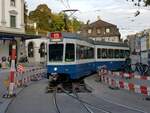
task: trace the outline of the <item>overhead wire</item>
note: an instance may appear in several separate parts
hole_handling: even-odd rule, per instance
[[[65,3],[64,0],[57,0],[61,2],[64,7],[68,9],[68,7]]]
[[[69,2],[69,0],[66,0],[66,5],[67,3],[68,8],[71,8]]]

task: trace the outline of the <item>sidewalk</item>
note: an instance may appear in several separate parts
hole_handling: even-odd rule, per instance
[[[88,77],[84,80],[86,85],[88,89],[93,91],[94,94],[98,97],[110,102],[111,103],[119,104],[120,105],[127,106],[138,109],[144,110],[148,112],[149,113],[150,111],[150,106],[149,108],[150,102],[150,101],[145,100],[145,96],[141,94],[134,93],[133,91],[122,90],[116,89],[113,90],[109,88],[109,85],[103,82],[99,82],[98,79],[97,75],[93,75],[93,76]]]
[[[33,69],[35,70],[27,68],[26,69],[23,75],[20,76],[23,76],[19,78],[19,76],[16,76],[15,83],[16,87],[14,92],[16,93],[17,96],[25,87],[23,86],[26,85],[24,86],[28,85],[27,86],[31,84],[32,83],[34,83],[32,78],[34,78],[36,81],[41,80],[43,75],[45,74],[46,70],[42,68],[38,68],[40,67]],[[13,98],[9,98],[7,99],[3,98],[3,94],[6,94],[8,92],[6,87],[4,86],[3,82],[6,78],[8,79],[9,74],[9,70],[4,70],[0,72],[0,113],[6,113],[4,112],[8,109],[7,108],[12,101],[15,97]],[[21,80],[21,83],[19,83],[19,80]],[[20,86],[22,83],[23,87]]]
[[[7,109],[7,108],[11,102],[15,97],[14,98],[10,98],[6,99],[1,97],[3,96],[0,96],[0,113],[5,113]],[[23,89],[24,88],[19,88],[16,90],[16,94],[19,94]]]

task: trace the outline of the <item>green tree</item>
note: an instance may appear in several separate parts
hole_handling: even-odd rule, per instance
[[[132,1],[133,2],[135,6],[140,6],[143,1],[145,5],[146,6],[150,5],[150,0],[125,0],[128,1]]]
[[[51,26],[50,30],[51,29],[50,31],[64,31],[64,20],[63,22],[64,14],[62,13],[58,13],[60,14],[52,14],[51,19],[52,19],[51,24],[50,28]]]
[[[145,6],[150,5],[150,0],[145,0],[145,5],[147,5]]]
[[[36,23],[37,25],[36,31],[37,29],[39,33],[40,32],[42,32],[38,34],[42,34],[41,33],[47,34],[47,32],[60,31],[65,31],[65,23],[64,19],[65,15],[66,15],[66,21],[68,29],[67,31],[74,32],[78,31],[78,30],[83,23],[83,22],[78,21],[76,18],[70,19],[69,19],[68,15],[67,15],[61,12],[57,14],[58,13],[52,13],[50,8],[45,4],[42,4],[38,6],[35,10],[30,12],[29,15],[29,19],[31,23]],[[28,31],[35,34],[35,32],[34,28],[28,28],[27,31]]]
[[[50,10],[46,4],[43,4],[39,5],[36,9],[36,10],[30,12],[29,15],[29,19],[36,23],[37,25],[37,29],[41,30],[45,30],[46,31],[50,30],[50,26],[49,28],[50,24],[51,16],[51,8]]]

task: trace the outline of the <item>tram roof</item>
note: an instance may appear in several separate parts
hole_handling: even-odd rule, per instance
[[[94,44],[94,41],[90,39],[84,38],[86,37],[81,37],[79,34],[75,33],[66,32],[62,32],[62,34],[64,38],[75,39],[86,41],[90,43]]]
[[[98,41],[94,41],[91,39],[87,39],[86,37],[82,37],[78,34],[76,33],[62,32],[63,37],[66,38],[77,39],[86,41],[93,44],[98,45],[111,46],[125,47],[129,47],[128,46],[126,43],[118,42],[112,42]]]
[[[111,42],[99,41],[95,41],[94,44],[97,45],[111,46],[125,47],[129,47],[126,43],[118,42]]]

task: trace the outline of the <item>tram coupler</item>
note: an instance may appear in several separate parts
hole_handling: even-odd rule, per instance
[[[78,82],[74,83],[72,83],[72,90],[78,92],[80,92],[80,83]]]
[[[52,75],[48,85],[46,88],[46,93],[50,93],[54,91],[57,87],[58,83],[58,76],[59,75],[55,74],[53,75]]]
[[[58,84],[57,87],[57,92],[59,93],[63,92],[63,88],[64,89],[62,84]]]

